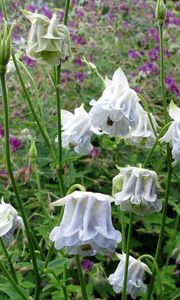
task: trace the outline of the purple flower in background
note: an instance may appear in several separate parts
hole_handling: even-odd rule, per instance
[[[80,18],[81,17],[83,17],[84,13],[81,9],[77,9],[76,14],[76,16]]]
[[[77,4],[77,0],[72,0],[71,3],[72,5],[76,5]]]
[[[86,40],[82,37],[76,33],[74,32],[72,32],[71,35],[72,40],[76,43],[79,44],[83,45],[86,44]]]
[[[167,59],[168,58],[170,57],[170,53],[168,49],[164,49],[164,55]]]
[[[132,59],[137,59],[141,57],[141,56],[140,52],[133,49],[129,49],[128,52],[128,57]]]
[[[0,125],[0,136],[1,138],[4,137],[4,129],[2,125]]]
[[[95,147],[94,146],[90,153],[90,156],[95,157],[99,157],[100,155],[100,151]]]
[[[74,64],[78,66],[82,66],[83,64],[82,59],[78,57],[74,59]]]
[[[81,71],[75,73],[75,79],[80,82],[82,82],[85,78],[85,74],[84,76],[83,72],[79,72]]]
[[[36,60],[32,59],[26,55],[23,56],[23,61],[26,65],[31,67],[35,65],[36,64]]]
[[[137,69],[140,71],[141,71],[146,75],[156,75],[158,71],[158,68],[156,64],[152,62],[148,62],[144,64]]]
[[[36,10],[36,8],[34,4],[31,4],[27,6],[26,9],[32,12],[33,14]]]
[[[180,89],[177,85],[176,81],[173,77],[167,76],[165,79],[165,83],[166,89],[170,92],[174,94],[178,97],[180,97]]]
[[[88,259],[83,259],[81,262],[81,264],[83,271],[87,272],[92,269],[93,265],[93,262]]]
[[[61,22],[64,18],[65,13],[64,12],[62,9],[59,13],[60,18]]]
[[[70,71],[69,70],[65,70],[61,72],[61,82],[64,84],[70,81],[71,79],[72,81],[72,76]]]
[[[150,50],[148,52],[148,57],[150,61],[156,60],[158,57],[158,52],[154,49]]]
[[[113,14],[110,12],[109,11],[106,15],[106,17],[108,21],[108,22],[111,26],[113,23]]]
[[[0,12],[0,24],[3,23],[3,15],[1,11]]]
[[[149,28],[148,33],[149,38],[150,38],[156,42],[159,42],[159,38],[158,29],[156,28]]]
[[[52,18],[53,14],[53,12],[47,7],[43,5],[43,7],[42,5],[40,9],[42,14],[43,14],[50,19]]]
[[[10,147],[11,145],[11,150],[14,152],[18,150],[21,146],[22,144],[20,140],[16,137],[12,135],[11,135],[9,139]]]

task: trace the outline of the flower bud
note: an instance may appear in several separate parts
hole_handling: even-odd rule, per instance
[[[35,142],[33,139],[31,142],[31,146],[29,152],[29,159],[31,163],[34,163],[36,161],[37,155],[37,151],[36,147]]]
[[[158,0],[157,3],[155,13],[156,18],[158,21],[163,23],[164,20],[166,16],[166,12],[167,12],[166,6],[163,0]]]
[[[5,73],[6,71],[6,67],[9,61],[11,52],[11,36],[12,26],[10,30],[8,29],[8,25],[6,21],[4,21],[4,23],[1,29],[0,38],[0,73]]]

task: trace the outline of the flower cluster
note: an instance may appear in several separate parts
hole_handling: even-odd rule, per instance
[[[27,54],[30,58],[39,60],[47,63],[53,65],[58,65],[60,60],[70,55],[70,37],[68,28],[65,25],[57,23],[57,17],[55,13],[49,21],[49,18],[40,14],[32,13],[29,11],[23,11],[26,17],[32,24],[29,36],[27,48]]]
[[[60,226],[55,227],[50,234],[50,238],[55,244],[55,249],[60,249],[66,247],[68,254],[79,254],[83,256],[90,255],[94,255],[97,253],[108,255],[114,252],[117,244],[121,239],[121,233],[113,228],[111,217],[111,205],[112,199],[110,196],[98,193],[77,191],[55,202],[54,205],[58,206],[65,205],[65,211]]]
[[[167,143],[172,143],[172,155],[176,164],[178,162],[180,161],[180,108],[179,108],[175,105],[173,101],[171,101],[169,112],[170,117],[174,120],[170,126],[167,132],[161,139],[161,141],[163,141]]]
[[[139,292],[145,292],[147,289],[147,285],[143,283],[145,272],[151,274],[151,272],[147,265],[139,260],[136,259],[129,255],[128,273],[126,294],[131,296],[135,300]],[[124,276],[125,266],[126,256],[123,252],[123,254],[117,254],[117,256],[120,260],[120,262],[115,272],[108,277],[109,284],[110,283],[113,287],[113,288],[116,293],[120,293],[122,291],[123,287]]]
[[[157,174],[153,171],[145,169],[132,167],[128,167],[124,168],[120,168],[120,172],[113,180],[113,192],[115,199],[115,203],[120,206],[122,211],[131,211],[138,215],[143,215],[154,212],[158,212],[162,209],[162,205],[161,201],[157,197],[156,189],[157,181]]]
[[[0,237],[3,237],[6,243],[11,241],[13,237],[14,231],[19,227],[23,227],[23,222],[21,217],[19,216],[18,215],[16,210],[10,205],[12,204],[6,204],[2,198],[0,206],[0,221],[1,219],[0,228]]]

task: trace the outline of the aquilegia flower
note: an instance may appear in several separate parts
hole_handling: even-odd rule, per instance
[[[69,56],[71,51],[70,48],[70,37],[68,28],[62,24],[58,24],[56,13],[50,20],[45,16],[40,14],[32,13],[29,11],[24,10],[23,12],[25,16],[32,24],[28,40],[27,50],[27,54],[30,58],[39,60],[47,63],[53,65],[58,65],[60,59],[64,59],[65,57]]]
[[[120,205],[120,208],[124,211],[129,211],[133,212],[138,215],[144,215],[149,213],[158,212],[162,209],[162,205],[161,201],[157,197],[156,189],[157,181],[157,176],[156,172],[141,168],[131,167],[126,167],[124,168],[120,168],[120,173],[114,177],[113,182],[113,191],[115,200],[115,204]]]
[[[137,116],[135,113],[136,105],[139,100],[137,95],[135,91],[130,88],[127,80],[121,68],[118,68],[113,75],[112,81],[107,78],[105,80],[105,89],[101,97],[98,101],[93,100],[89,103],[92,107],[89,113],[91,118],[92,125],[97,128],[100,128],[104,133],[108,134],[113,137],[120,136],[124,137],[129,134],[130,128],[134,128],[137,121]]]
[[[18,227],[23,227],[23,222],[21,217],[19,216],[18,216],[17,212],[14,207],[13,208],[11,204],[6,204],[2,197],[0,207],[0,237],[2,237],[6,240],[4,241],[9,241],[11,240],[14,232]]]
[[[180,161],[180,108],[175,105],[173,101],[172,100],[170,104],[169,113],[170,117],[174,120],[166,133],[160,140],[165,142],[167,143],[171,142],[172,144],[172,155],[176,164],[178,162]]]
[[[151,119],[154,126],[154,130],[153,129],[147,113],[141,106],[138,102],[136,108],[136,113],[138,117],[136,127],[131,129],[129,134],[126,139],[126,136],[125,138],[130,144],[134,144],[139,147],[140,146],[142,146],[146,148],[151,148],[155,142],[156,141],[156,137],[154,131],[156,132],[156,122],[154,117],[151,113]]]
[[[117,244],[121,239],[121,233],[114,229],[111,218],[111,202],[113,198],[107,195],[98,193],[88,192],[76,191],[71,194],[55,202],[54,205],[60,206],[65,204],[64,214],[60,226],[55,227],[50,234],[50,240],[54,242],[55,248],[58,250],[66,247],[67,252],[74,255],[79,254],[83,256],[95,255],[96,253],[100,253],[106,255],[112,254],[115,250]]]
[[[70,149],[70,148],[74,149],[75,152],[83,154],[89,154],[93,148],[92,144],[90,143],[91,137],[94,131],[97,135],[98,133],[99,132],[92,128],[89,115],[85,110],[82,104],[81,106],[75,109],[74,114],[65,110],[61,110],[62,130],[62,144],[63,148]],[[58,141],[56,138],[56,142]]]
[[[135,300],[139,292],[145,292],[147,289],[147,285],[143,283],[145,272],[147,272],[151,275],[151,272],[149,268],[146,264],[141,262],[141,261],[136,259],[131,256],[129,256],[128,274],[127,283],[126,294],[131,296]],[[124,276],[125,268],[126,254],[122,253],[124,254],[117,254],[117,255],[120,260],[120,261],[115,272],[108,277],[108,279],[109,283],[113,286],[113,288],[116,293],[120,293],[122,291],[123,287]]]

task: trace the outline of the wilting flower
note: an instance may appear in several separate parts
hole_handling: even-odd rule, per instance
[[[129,211],[133,212],[138,215],[144,215],[149,213],[158,212],[162,209],[162,205],[161,201],[157,199],[156,187],[157,183],[157,176],[156,172],[141,168],[131,167],[127,167],[123,168],[120,168],[120,173],[114,177],[113,182],[113,188],[115,200],[115,203],[120,206],[123,211]]]
[[[60,59],[65,59],[65,57],[70,55],[70,37],[68,28],[62,24],[58,24],[56,14],[49,20],[47,17],[40,14],[32,13],[28,11],[24,11],[24,14],[26,17],[32,24],[30,31],[27,48],[27,54],[30,58],[35,59],[46,62],[46,63],[54,65],[58,65]]]
[[[92,100],[89,104],[93,106],[89,113],[91,117],[91,121],[93,126],[102,130],[102,132],[106,133],[113,137],[120,136],[124,136],[128,135],[131,126],[132,129],[135,125],[137,117],[135,113],[136,105],[138,102],[138,97],[135,91],[130,88],[127,80],[124,74],[120,68],[115,71],[115,72],[111,81],[107,77],[105,80],[105,85],[106,87],[101,97],[98,101]]]
[[[55,202],[54,205],[60,206],[65,204],[64,214],[60,226],[55,227],[50,234],[50,240],[54,242],[56,250],[62,249],[64,246],[69,254],[79,254],[83,256],[94,255],[98,253],[106,255],[112,254],[115,250],[117,244],[121,239],[121,233],[114,229],[111,218],[111,202],[113,198],[107,195],[89,192],[76,191],[71,194]]]
[[[70,149],[70,148],[74,149],[75,152],[85,154],[89,154],[93,148],[92,144],[90,143],[91,137],[94,131],[98,134],[98,132],[93,129],[91,126],[89,114],[84,109],[83,105],[81,105],[81,106],[75,109],[74,114],[65,110],[61,110],[62,128],[62,144],[63,148]],[[58,139],[56,139],[57,143]]]
[[[6,204],[2,198],[0,206],[0,237],[2,237],[4,238],[6,242],[11,240],[15,230],[19,227],[23,227],[23,222],[21,217],[19,216],[18,216],[17,212],[14,207],[11,206],[11,204]]]
[[[139,292],[145,292],[147,289],[147,285],[143,283],[145,272],[147,272],[151,275],[151,272],[149,268],[146,264],[141,262],[141,261],[136,259],[131,256],[129,256],[128,274],[127,283],[126,294],[131,296],[135,300]],[[110,283],[113,287],[113,288],[116,293],[120,293],[121,292],[123,288],[124,276],[125,268],[126,254],[122,253],[124,254],[117,254],[117,255],[120,260],[120,261],[115,272],[108,277],[109,284]]]
[[[170,104],[169,113],[170,117],[174,120],[166,133],[160,140],[165,142],[168,143],[172,142],[172,155],[176,164],[178,162],[180,161],[180,108],[175,105],[173,101],[172,100]]]
[[[136,109],[136,112],[138,116],[137,123],[136,127],[131,130],[129,135],[125,138],[128,142],[136,145],[137,146],[142,146],[146,148],[151,148],[155,142],[156,141],[156,137],[154,132],[148,115],[146,111],[144,111],[144,110],[138,102]],[[154,126],[154,130],[156,131],[156,122],[154,117],[151,113],[151,119]]]

